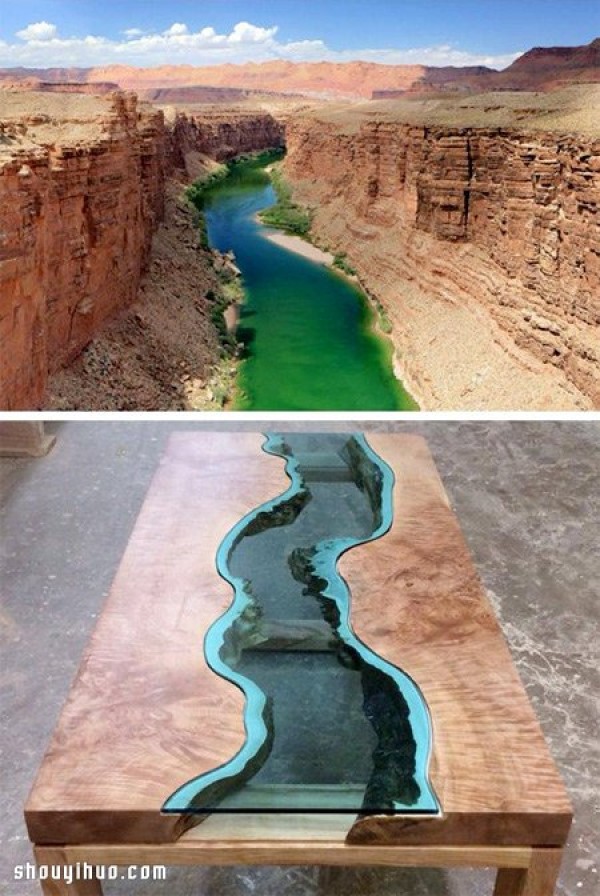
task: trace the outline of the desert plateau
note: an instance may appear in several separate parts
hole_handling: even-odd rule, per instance
[[[287,407],[291,399],[241,398],[238,375],[254,352],[268,352],[274,380],[277,376],[276,354],[262,342],[261,329],[275,318],[274,304],[260,311],[252,273],[228,242],[217,249],[210,217],[198,197],[225,189],[232,168],[256,160],[284,218],[259,210],[258,237],[292,259],[299,237],[325,252],[297,273],[312,278],[308,266],[333,259],[331,290],[354,290],[346,313],[331,299],[325,315],[336,339],[352,314],[383,379],[393,370],[406,398],[373,399],[373,408],[439,410],[600,410],[600,38],[583,46],[531,49],[499,72],[483,66],[388,65],[369,62],[269,62],[199,67],[190,65],[5,68],[0,70],[0,402],[2,409],[154,410]],[[272,335],[272,343],[294,346],[294,323],[305,314],[299,304]],[[342,396],[340,408],[372,407],[361,399]],[[301,389],[289,409],[313,409]],[[330,350],[336,368],[347,367],[336,346]],[[266,256],[262,265],[284,263],[283,256]],[[347,352],[362,352],[346,333]],[[312,352],[322,357],[330,352],[325,342]],[[236,202],[251,195],[245,181]]]

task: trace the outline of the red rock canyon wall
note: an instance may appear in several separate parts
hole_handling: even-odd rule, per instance
[[[136,298],[142,272],[148,261],[154,231],[163,214],[165,179],[176,165],[184,167],[186,152],[193,151],[222,158],[281,143],[281,128],[268,116],[243,114],[202,126],[189,117],[177,118],[171,131],[165,124],[162,113],[138,104],[134,95],[116,94],[106,100],[106,114],[86,139],[70,143],[68,128],[54,143],[31,147],[22,146],[0,160],[0,407],[4,409],[28,409],[42,407],[49,373],[72,360],[92,338],[105,321]],[[0,130],[9,137],[16,125],[0,123]],[[26,129],[27,121],[16,127]]]
[[[416,285],[433,298],[463,301],[488,312],[518,348],[559,369],[596,407],[600,407],[600,221],[597,208],[600,197],[600,141],[571,135],[519,133],[500,129],[466,129],[416,126],[370,121],[355,129],[306,118],[288,121],[286,170],[300,200],[319,207],[315,218],[316,234],[333,249],[346,251],[365,283],[387,303],[402,302],[402,283]],[[397,290],[383,288],[383,267],[389,280],[396,277]]]

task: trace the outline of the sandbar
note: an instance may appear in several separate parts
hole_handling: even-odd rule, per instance
[[[300,237],[283,233],[267,231],[264,234],[266,238],[280,246],[294,252],[315,262],[325,265],[331,265],[334,260],[334,256],[330,253],[320,249]]]

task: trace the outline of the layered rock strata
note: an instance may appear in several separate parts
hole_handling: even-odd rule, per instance
[[[377,295],[392,318],[402,373],[425,408],[501,407],[550,408],[600,407],[600,238],[598,206],[600,195],[600,140],[568,134],[522,132],[499,128],[456,128],[364,120],[355,128],[312,117],[291,119],[287,126],[288,156],[284,167],[299,199],[315,208],[314,228],[317,237],[331,249],[345,251],[367,289]],[[509,377],[503,385],[497,377]]]
[[[74,359],[108,320],[135,300],[151,251],[152,237],[164,213],[165,181],[178,165],[183,166],[189,152],[227,158],[239,152],[265,148],[275,137],[267,117],[241,115],[237,131],[235,113],[206,130],[186,116],[167,126],[162,112],[138,104],[134,95],[118,93],[103,98],[29,94],[20,115],[16,98],[7,91],[0,110],[0,408],[11,410],[43,407],[49,375]],[[219,135],[224,142],[217,152]]]
[[[103,116],[90,127],[85,141],[18,146],[0,166],[0,211],[2,238],[0,261],[0,355],[3,363],[0,378],[0,406],[8,409],[40,406],[44,400],[48,371],[66,364],[80,352],[107,318],[136,298],[142,270],[147,263],[152,234],[163,213],[166,146],[162,115],[149,111],[140,114],[134,97],[117,94],[107,103],[98,104]],[[37,123],[35,116],[21,123],[28,130]]]
[[[250,152],[272,148],[281,148],[285,145],[284,128],[272,115],[258,111],[246,111],[242,109],[219,111],[205,108],[200,115],[187,114],[183,112],[176,112],[171,123],[171,148],[173,165],[183,169],[190,168],[190,159],[193,165],[198,156],[222,162]]]

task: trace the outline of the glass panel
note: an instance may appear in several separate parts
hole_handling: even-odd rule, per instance
[[[336,567],[340,554],[353,546],[380,537],[391,525],[393,473],[358,434],[289,434],[269,436],[264,450],[286,457],[291,484],[285,493],[253,511],[232,530],[221,545],[217,559],[219,571],[235,588],[234,602],[207,633],[204,652],[212,669],[244,690],[246,697],[245,721],[247,737],[244,747],[230,762],[181,786],[167,801],[163,810],[176,812],[295,811],[308,812],[437,813],[440,809],[427,777],[432,729],[425,701],[413,680],[362,644],[350,627],[350,594]]]

